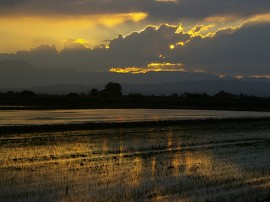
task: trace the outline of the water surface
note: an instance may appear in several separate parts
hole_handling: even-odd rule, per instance
[[[270,112],[260,112],[238,111],[230,111],[208,110],[194,110],[172,109],[82,109],[80,110],[4,110],[0,111],[0,126],[7,125],[22,125],[45,124],[57,124],[80,123],[87,123],[91,122],[95,123],[114,122],[136,122],[149,121],[172,120],[206,119],[213,118],[211,119],[231,118],[266,117],[270,117]]]
[[[191,126],[171,127],[139,128],[67,132],[39,133],[0,135],[0,201],[270,201],[270,131],[269,122],[246,124],[203,124]]]

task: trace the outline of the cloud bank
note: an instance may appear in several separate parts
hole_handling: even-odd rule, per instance
[[[229,15],[240,16],[249,16],[262,13],[268,13],[270,9],[270,5],[268,0],[244,0],[187,0],[112,0],[56,0],[49,0],[45,1],[41,0],[0,0],[0,10],[1,15],[69,15],[86,15],[122,13],[143,12],[149,13],[149,15],[152,20],[156,19],[163,20],[178,20],[182,18],[203,18],[211,16]]]
[[[161,64],[172,64],[175,70],[192,72],[197,71],[209,72],[221,75],[270,75],[270,22],[259,22],[249,21],[237,27],[229,27],[220,29],[210,25],[202,25],[193,27],[189,30],[185,30],[181,25],[172,25],[164,24],[158,27],[154,26],[148,26],[143,30],[139,32],[134,32],[126,36],[120,34],[115,38],[109,41],[108,45],[102,44],[93,49],[87,48],[87,42],[73,39],[66,42],[66,46],[62,51],[58,51],[54,45],[43,45],[37,48],[26,51],[19,51],[15,54],[0,54],[0,59],[22,60],[27,61],[36,67],[63,68],[92,71],[108,71],[112,68],[117,68],[122,71],[128,68],[136,68],[139,72],[156,71],[152,64],[159,64],[158,70],[168,70],[168,66]]]
[[[176,61],[180,60],[190,68],[196,70],[214,72],[218,74],[233,75],[270,75],[270,63],[269,59],[270,55],[270,23],[261,23],[257,24],[251,23],[245,23],[240,29],[236,30],[231,33],[229,29],[217,32],[216,36],[207,38],[196,37],[188,43],[187,43],[185,47],[179,47],[170,58],[171,61]]]
[[[157,26],[161,24],[177,24],[181,21],[186,26],[193,26],[196,24],[204,22],[213,23],[219,23],[222,27],[229,25],[252,18],[256,16],[270,13],[270,7],[269,0],[230,0],[136,0],[46,0],[0,0],[0,35],[3,40],[0,41],[0,52],[13,52],[24,49],[28,49],[43,44],[55,44],[59,50],[64,47],[63,41],[70,39],[83,39],[89,42],[90,47],[94,47],[106,39],[110,39],[120,33],[127,34],[152,24]]]

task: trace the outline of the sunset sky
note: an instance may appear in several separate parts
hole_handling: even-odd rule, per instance
[[[150,71],[171,71],[208,72],[220,75],[243,76],[270,76],[270,0],[56,0],[0,0],[0,59],[23,60],[36,67],[63,68],[90,71],[101,71],[144,73]]]

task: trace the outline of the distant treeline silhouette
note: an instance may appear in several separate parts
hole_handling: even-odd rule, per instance
[[[81,94],[72,92],[62,95],[38,94],[34,92],[27,90],[20,92],[9,91],[0,93],[0,105],[16,106],[23,106],[27,109],[38,108],[113,108],[185,108],[208,109],[221,109],[244,110],[270,110],[270,98],[257,97],[240,93],[241,94],[232,94],[228,92],[222,91],[219,92],[214,95],[210,95],[206,93],[175,93],[168,96],[162,95],[143,95],[139,93],[133,93],[126,95],[122,95],[122,88],[119,83],[109,82],[104,89],[100,90],[94,88],[88,91],[90,93],[81,93]],[[8,109],[7,107],[3,107],[0,109]]]

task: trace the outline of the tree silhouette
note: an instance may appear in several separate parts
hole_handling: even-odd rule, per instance
[[[215,98],[223,100],[234,99],[235,99],[236,96],[230,93],[226,92],[222,90],[213,96],[215,97]]]
[[[33,92],[28,90],[25,90],[21,92],[21,95],[24,96],[33,96],[37,95]]]
[[[105,86],[105,90],[104,88],[103,93],[104,93],[110,97],[121,97],[122,95],[122,88],[120,84],[118,83],[110,82]]]
[[[90,96],[98,96],[98,90],[96,88],[92,88],[94,89],[91,89]]]

